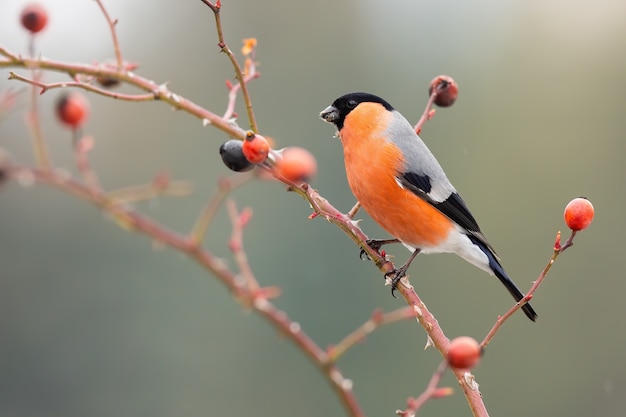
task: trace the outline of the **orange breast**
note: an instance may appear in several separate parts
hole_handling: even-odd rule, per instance
[[[403,242],[415,247],[423,247],[435,246],[447,237],[453,226],[451,221],[428,203],[402,187],[396,182],[395,176],[402,171],[403,163],[401,151],[395,145],[384,138],[383,133],[394,115],[387,111],[381,112],[374,103],[362,103],[347,116],[340,136],[344,149],[344,157],[348,182],[353,193],[367,213],[390,234]]]

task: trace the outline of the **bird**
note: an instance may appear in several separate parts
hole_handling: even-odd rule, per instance
[[[392,276],[392,294],[418,253],[454,253],[473,265],[498,278],[518,303],[525,296],[504,270],[495,251],[484,235],[466,204],[448,178],[438,161],[405,117],[386,101],[376,95],[361,92],[342,95],[320,113],[320,117],[337,128],[337,135],[342,143],[347,180],[352,192],[362,207],[376,223],[392,235],[393,239],[367,241],[371,248],[378,251],[383,244],[400,242],[412,252],[406,263],[386,276]],[[530,304],[526,303],[521,308],[530,320],[535,321],[538,316]]]

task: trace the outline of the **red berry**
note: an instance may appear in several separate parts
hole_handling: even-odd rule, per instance
[[[32,4],[27,6],[22,10],[21,17],[21,22],[23,27],[32,33],[37,33],[44,29],[46,25],[48,20],[48,16],[46,10],[40,5],[36,4]]]
[[[86,98],[81,94],[76,92],[72,92],[61,95],[56,104],[56,112],[57,116],[62,123],[69,126],[74,129],[81,126],[84,123],[88,116],[89,110],[89,104]]]
[[[591,202],[583,196],[572,200],[566,206],[564,213],[564,218],[565,222],[570,229],[574,231],[578,231],[586,229],[592,222],[594,215],[594,208]]]
[[[442,75],[433,79],[430,84],[428,92],[429,96],[436,92],[436,97],[434,101],[434,104],[441,107],[448,107],[455,103],[458,96],[458,84],[449,76]]]
[[[253,132],[247,132],[246,138],[243,142],[242,150],[244,155],[248,161],[254,164],[258,164],[264,162],[268,155],[270,147],[269,142],[262,136],[258,134],[254,134]]]
[[[479,343],[475,339],[465,336],[454,338],[450,343],[450,346],[446,356],[448,363],[451,367],[465,369],[474,367],[479,361],[482,354],[482,350]]]
[[[237,172],[243,172],[251,170],[254,166],[246,158],[243,153],[242,148],[243,143],[240,140],[232,139],[221,145],[219,149],[220,155],[225,165],[230,169]]]
[[[283,150],[281,157],[277,158],[274,170],[277,176],[284,178],[292,182],[308,182],[317,172],[317,163],[315,157],[308,150],[298,147],[290,147]]]

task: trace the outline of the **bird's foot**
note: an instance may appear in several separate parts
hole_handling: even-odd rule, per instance
[[[391,278],[391,294],[395,299],[395,291],[397,290],[398,284],[402,278],[406,276],[406,273],[410,265],[417,255],[420,253],[421,249],[417,248],[413,252],[404,265],[399,268],[389,272],[385,274],[385,278]]]
[[[366,242],[370,248],[380,253],[380,250],[384,245],[393,243],[397,243],[400,241],[397,239],[371,239],[366,241]],[[367,260],[371,260],[367,253],[364,249],[361,249],[359,256],[361,260],[365,254]]]
[[[401,279],[406,276],[406,272],[408,268],[408,265],[404,265],[398,269],[396,269],[385,274],[385,278],[389,278],[391,282],[391,293],[394,298],[398,298],[395,296],[395,292]]]

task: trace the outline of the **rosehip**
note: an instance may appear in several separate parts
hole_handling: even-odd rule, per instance
[[[465,336],[454,338],[450,343],[450,346],[446,356],[448,363],[451,367],[465,369],[474,367],[479,361],[482,354],[482,350],[479,343],[475,339]]]
[[[434,101],[434,104],[441,107],[449,107],[455,102],[458,96],[458,84],[449,76],[442,75],[433,79],[430,84],[428,92],[429,96],[435,91],[437,95]]]
[[[283,150],[281,157],[277,159],[274,169],[277,176],[282,177],[292,182],[306,182],[316,175],[317,169],[317,163],[315,157],[308,150],[298,147],[290,147]]]
[[[56,104],[56,112],[57,116],[62,123],[74,129],[81,126],[87,119],[89,112],[89,104],[85,96],[77,92],[72,92],[61,95]]]
[[[220,155],[225,165],[230,169],[237,172],[244,172],[252,169],[255,167],[245,157],[242,150],[242,141],[233,139],[222,144],[219,149]]]
[[[44,29],[47,23],[48,19],[47,11],[39,4],[32,4],[27,6],[22,10],[21,17],[21,22],[23,27],[32,33],[37,33]]]
[[[564,213],[564,218],[565,222],[570,229],[574,231],[578,231],[586,229],[592,222],[594,215],[594,208],[591,202],[583,196],[572,200],[566,206]]]
[[[264,162],[268,155],[270,147],[268,141],[262,136],[258,134],[254,134],[253,132],[247,132],[246,138],[243,142],[242,149],[244,155],[248,161],[254,164],[258,164]]]

